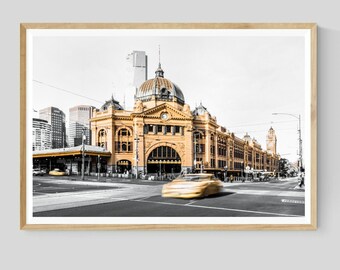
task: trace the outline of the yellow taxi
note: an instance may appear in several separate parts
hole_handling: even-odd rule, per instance
[[[48,173],[50,174],[48,175],[57,176],[62,176],[66,175],[66,172],[59,170],[61,169],[56,168]]]
[[[191,174],[181,175],[169,183],[163,185],[162,192],[162,197],[183,198],[195,198],[204,197],[221,192],[223,188],[223,184],[219,179],[215,178],[213,174],[202,173],[200,174]]]

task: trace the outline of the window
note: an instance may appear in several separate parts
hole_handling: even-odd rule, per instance
[[[126,129],[120,129],[118,134],[119,138],[121,136],[130,136],[130,132]]]
[[[165,159],[180,160],[180,159],[177,153],[173,148],[166,146],[160,146],[152,151],[149,157],[149,159]]]
[[[170,93],[166,88],[162,88],[161,91],[161,98],[164,99],[165,99],[169,98]]]
[[[123,152],[127,151],[127,145],[124,141],[124,143],[122,143],[122,150]]]
[[[210,151],[211,155],[214,155],[215,153],[215,146],[211,145],[210,147]]]
[[[116,138],[116,151],[119,152],[132,152],[132,136],[131,132],[127,129],[124,128],[119,130],[117,135]]]
[[[101,129],[98,133],[98,138],[97,143],[98,141],[98,146],[105,148],[107,147],[107,140],[106,131],[103,129]]]

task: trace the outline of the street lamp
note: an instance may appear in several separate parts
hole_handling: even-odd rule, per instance
[[[194,133],[194,172],[196,172],[197,156],[197,137],[198,133]]]
[[[225,177],[223,178],[227,179],[227,177],[228,165],[225,165],[224,167],[225,173]]]
[[[81,176],[81,180],[84,181],[84,177],[85,163],[85,140],[86,142],[85,128],[83,128],[82,131],[82,167]]]
[[[244,166],[244,164],[242,160],[241,162],[241,178],[243,178]]]
[[[139,162],[138,158],[139,160],[138,153],[138,143],[139,141],[138,134],[136,134],[135,140],[134,138],[136,145],[135,143],[136,147],[135,155],[136,165],[136,179],[138,179],[138,160]]]
[[[98,169],[98,183],[100,179],[100,170],[101,166],[100,161],[100,156],[98,153],[98,161],[97,165]]]
[[[301,115],[296,115],[288,113],[272,113],[272,115],[286,115],[291,116],[297,119],[298,119],[298,129],[299,139],[298,137],[299,145],[299,164],[298,169],[301,174],[302,162],[302,146],[301,129]]]

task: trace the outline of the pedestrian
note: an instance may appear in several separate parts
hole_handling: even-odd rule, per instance
[[[304,172],[301,172],[300,177],[300,182],[299,186],[300,188],[305,185],[304,182]]]
[[[230,182],[232,183],[234,180],[234,178],[232,174],[230,177]]]

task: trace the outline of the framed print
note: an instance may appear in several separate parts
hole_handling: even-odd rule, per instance
[[[120,229],[165,230],[315,230],[317,225],[317,25],[312,23],[252,24],[198,24],[38,24],[22,23],[21,28],[20,60],[21,132],[21,229],[86,230]]]

